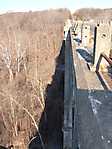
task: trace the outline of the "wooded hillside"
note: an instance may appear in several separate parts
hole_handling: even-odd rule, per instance
[[[94,19],[99,20],[100,19],[101,20],[106,19],[107,20],[111,20],[112,18],[112,9],[111,8],[109,9],[101,9],[87,8],[82,8],[84,9],[80,9],[76,10],[74,14],[73,15],[75,19],[78,19],[85,20],[83,19],[87,20]]]
[[[7,146],[11,144],[20,149],[26,149],[29,141],[35,134],[38,130],[38,125],[40,118],[45,106],[44,95],[45,97],[45,89],[48,83],[50,83],[55,69],[55,60],[58,54],[60,49],[63,36],[63,31],[64,21],[70,16],[70,12],[65,9],[60,9],[58,10],[54,10],[23,13],[24,12],[18,13],[8,13],[0,16],[0,144]]]

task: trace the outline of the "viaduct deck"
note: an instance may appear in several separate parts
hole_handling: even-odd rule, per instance
[[[86,62],[82,59],[79,56],[79,55],[76,50],[75,41],[73,40],[73,36],[71,31],[69,31],[65,43],[65,87],[64,108],[64,129],[63,127],[64,135],[64,149],[112,149],[112,91],[108,89],[106,90],[105,90],[103,85],[96,72],[91,72],[88,67]]]

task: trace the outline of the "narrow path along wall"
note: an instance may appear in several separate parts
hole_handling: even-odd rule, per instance
[[[104,90],[104,88],[96,73],[97,72],[91,72],[88,68],[86,63],[84,59],[80,59],[77,53],[75,45],[74,36],[70,29],[65,44],[65,83],[64,110],[64,148],[75,149],[79,148],[82,149],[111,149],[112,146],[111,141],[112,136],[111,132],[112,128],[111,126],[112,122],[110,119],[111,119],[112,111],[108,109],[112,103],[111,100],[112,96],[112,92],[108,90]]]

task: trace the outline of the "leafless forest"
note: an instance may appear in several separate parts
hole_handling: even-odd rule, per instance
[[[48,83],[52,82],[52,76],[54,72],[55,66],[55,60],[59,52],[63,36],[63,29],[64,21],[70,16],[70,12],[66,9],[61,9],[57,10],[52,10],[39,12],[17,13],[8,13],[0,16],[0,144],[7,146],[12,144],[20,149],[25,149],[27,145],[30,140],[35,134],[37,132],[39,133],[38,125],[40,118],[45,106],[45,100],[44,102],[45,93],[45,89]]]
[[[101,9],[87,8],[84,8],[76,10],[74,14],[73,15],[75,19],[78,19],[85,20],[83,19],[88,20],[92,19],[99,20],[105,20],[103,19],[107,20],[111,20],[112,18],[112,9],[111,8],[109,9]]]

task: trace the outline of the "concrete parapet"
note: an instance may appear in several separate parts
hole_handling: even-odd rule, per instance
[[[73,84],[74,92],[74,105],[72,108],[74,107],[74,118],[72,121],[73,125],[72,132],[73,130],[73,135],[71,136],[75,136],[72,139],[73,144],[72,148],[74,148],[75,145],[75,148],[86,149],[105,149],[105,144],[102,139],[101,136],[101,134],[98,123],[93,111],[90,98],[90,94],[91,90],[99,90],[103,91],[103,88],[100,81],[99,81],[95,72],[94,73],[90,71],[89,70],[86,64],[86,63],[79,58],[74,45],[75,44],[73,38],[71,38],[72,49],[73,59],[73,63],[74,69],[73,67],[74,79],[74,86]]]
[[[64,136],[63,148],[66,149],[78,149],[76,148],[85,149],[111,149],[112,144],[110,140],[105,141],[104,136],[105,138],[107,137],[111,139],[112,135],[112,133],[108,130],[111,130],[111,125],[112,119],[111,121],[109,117],[112,113],[110,109],[107,109],[110,107],[107,100],[112,104],[111,100],[112,94],[112,92],[106,92],[96,72],[91,72],[83,58],[81,60],[76,50],[75,42],[76,42],[73,38],[71,31],[69,31],[65,43],[65,75],[64,106],[64,124],[63,128]],[[99,30],[98,34],[99,38],[102,38],[102,34],[103,28],[102,26]],[[107,33],[109,29],[107,27],[107,31],[106,28],[103,33],[103,35]],[[105,112],[106,108],[109,113],[109,116],[104,114],[106,113]],[[111,36],[107,35],[106,35],[108,40]],[[104,40],[102,39],[96,39],[99,40]],[[100,47],[98,44],[97,47]],[[105,103],[107,104],[105,107]],[[106,129],[107,131],[104,130]]]
[[[70,35],[70,31],[68,31],[67,37],[65,43],[65,80],[64,95],[64,124],[63,128],[64,138],[63,148],[66,149],[72,149],[72,139],[73,141],[72,134],[72,129],[73,127],[72,128],[73,123],[72,118],[72,113],[73,97],[73,76],[72,74],[73,70],[72,72],[73,64],[71,56],[72,58],[72,51],[71,42]]]

